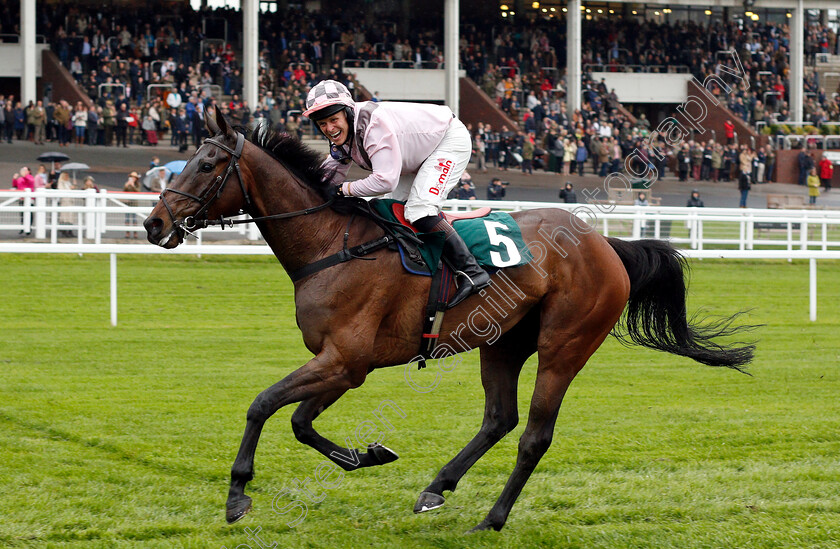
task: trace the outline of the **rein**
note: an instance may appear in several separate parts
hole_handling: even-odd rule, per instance
[[[172,188],[165,188],[160,195],[160,199],[168,213],[174,225],[186,233],[193,235],[193,231],[211,226],[232,227],[239,224],[253,223],[258,221],[283,219],[312,214],[328,207],[334,202],[334,197],[320,205],[297,211],[239,220],[226,219],[221,215],[217,221],[201,217],[221,195],[230,175],[235,172],[246,203],[244,213],[249,213],[252,208],[251,200],[243,181],[239,164],[244,144],[244,135],[237,132],[237,141],[234,150],[214,138],[209,138],[204,141],[229,153],[231,157],[223,175],[217,176],[213,184],[209,187],[199,196]],[[186,217],[183,221],[177,221],[171,208],[165,198],[165,192],[171,192],[186,197],[199,203],[201,207],[194,215]]]
[[[246,203],[245,213],[249,213],[252,208],[251,200],[243,181],[239,165],[244,143],[244,136],[237,132],[237,141],[234,150],[216,139],[208,138],[205,142],[220,148],[231,155],[223,176],[217,176],[214,182],[200,196],[170,188],[165,189],[160,193],[160,198],[174,225],[185,233],[194,235],[193,231],[211,226],[232,227],[236,225],[266,220],[286,219],[315,213],[331,206],[336,201],[335,196],[319,205],[301,210],[240,220],[226,219],[221,215],[218,220],[201,217],[220,196],[231,174],[235,172]],[[387,233],[383,236],[356,246],[348,247],[350,225],[356,214],[352,215],[344,234],[344,243],[341,251],[316,261],[290,273],[290,278],[294,282],[320,271],[353,259],[376,259],[363,257],[373,252],[392,245],[399,241],[411,241],[418,245],[422,242],[411,231],[400,224],[385,219],[374,212],[366,201],[360,201],[364,204],[353,205],[357,210],[369,217]],[[171,192],[188,198],[199,203],[200,209],[193,215],[187,217],[182,221],[177,221],[171,208],[165,198],[165,192]]]
[[[218,219],[194,219],[190,216],[184,220],[186,225],[187,220],[191,220],[192,224],[192,229],[198,229],[205,228],[209,226],[221,226],[224,231],[225,226],[232,227],[235,225],[253,223],[258,221],[269,220],[284,219],[311,214],[324,209],[332,205],[335,199],[333,198],[322,204],[302,210],[253,218],[235,220],[230,218],[226,219],[222,216]]]

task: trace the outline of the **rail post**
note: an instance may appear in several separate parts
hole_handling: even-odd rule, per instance
[[[46,213],[44,209],[47,205],[46,194],[40,188],[39,191],[35,193],[35,201],[36,211],[34,216],[35,232],[36,239],[42,239],[46,238]]]
[[[92,240],[96,238],[96,221],[97,214],[95,211],[97,204],[97,193],[95,189],[87,189],[85,192],[85,196],[84,200],[85,204],[85,208],[89,210],[85,215],[84,228],[80,226],[79,231],[80,236],[84,229],[86,239]]]
[[[815,322],[817,318],[817,282],[816,259],[812,257],[809,261],[810,273],[810,290],[809,294],[810,300],[810,321]]]
[[[29,189],[24,189],[24,196],[22,200],[22,230],[28,235],[31,231],[31,225],[32,221],[31,217],[32,213],[32,191]]]
[[[110,319],[112,327],[117,325],[117,253],[110,253]]]

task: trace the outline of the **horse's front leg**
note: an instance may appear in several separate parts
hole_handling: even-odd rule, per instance
[[[349,444],[343,447],[336,444],[317,433],[313,427],[312,423],[322,412],[336,401],[345,393],[347,389],[343,389],[302,401],[291,418],[292,428],[297,440],[313,448],[338,465],[346,471],[350,471],[361,468],[387,464],[398,459],[398,455],[388,448],[378,443],[371,444],[367,447],[365,452],[359,449],[351,448]]]
[[[251,498],[244,494],[246,484],[254,477],[254,456],[263,425],[276,411],[288,404],[321,397],[326,394],[338,394],[333,400],[351,388],[358,387],[364,381],[367,371],[366,365],[353,364],[349,366],[344,364],[339,353],[332,353],[325,350],[304,365],[258,395],[248,410],[246,426],[238,453],[231,470],[231,483],[226,506],[226,518],[228,523],[233,523],[242,518],[251,509]]]

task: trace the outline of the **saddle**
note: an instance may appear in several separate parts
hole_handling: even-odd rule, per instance
[[[451,225],[456,221],[466,219],[475,219],[488,216],[493,210],[489,207],[483,207],[475,210],[464,212],[442,212],[445,219]],[[404,212],[405,203],[401,202],[393,202],[390,209],[395,217],[400,223],[409,228],[416,233],[420,232],[405,218]]]
[[[389,199],[367,200],[350,198],[342,200],[341,208],[352,215],[344,236],[345,245],[343,250],[288,274],[294,282],[319,271],[353,259],[371,259],[364,256],[386,247],[399,253],[403,267],[412,274],[432,277],[425,313],[423,331],[419,353],[424,358],[431,357],[436,345],[444,313],[455,288],[453,270],[441,259],[445,235],[441,232],[421,233],[406,220],[404,211],[405,203]],[[518,226],[509,214],[502,212],[492,212],[488,206],[472,211],[443,214],[468,246],[479,264],[492,273],[503,267],[523,265],[529,262],[532,255],[525,244]],[[385,236],[348,248],[349,229],[356,214],[371,219],[384,230]],[[419,367],[425,367],[425,360],[420,360]]]
[[[529,261],[530,254],[523,240],[518,226],[511,216],[504,212],[494,212],[488,206],[468,212],[444,212],[444,217],[455,229],[467,245],[479,264],[490,273],[502,267],[523,265]],[[383,219],[397,223],[417,238],[407,242],[399,239],[401,257],[404,268],[410,273],[428,276],[434,275],[440,263],[443,245],[443,233],[421,233],[406,220],[404,212],[405,203],[389,199],[375,199],[370,201],[370,208]]]

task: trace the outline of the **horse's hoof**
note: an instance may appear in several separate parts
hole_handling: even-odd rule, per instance
[[[441,495],[425,491],[422,492],[414,506],[414,513],[417,514],[421,513],[442,507],[445,502],[445,498]]]
[[[232,524],[238,521],[246,515],[252,508],[252,501],[250,497],[246,495],[244,495],[234,500],[228,500],[226,507],[226,520],[228,524]]]
[[[395,452],[380,444],[376,443],[368,446],[368,453],[378,465],[382,465],[396,461],[399,457]]]
[[[501,530],[501,527],[497,527],[493,525],[486,519],[480,523],[468,532],[466,533],[473,533],[483,531],[493,530],[497,531]]]

